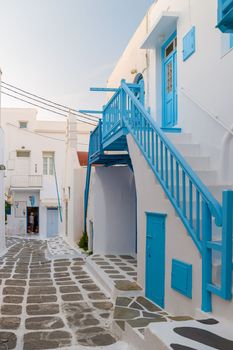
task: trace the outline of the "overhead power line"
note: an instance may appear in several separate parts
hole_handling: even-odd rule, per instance
[[[48,111],[53,113],[67,118],[68,117],[67,114],[61,113],[45,107],[39,105],[25,100],[16,96],[14,96],[10,94],[3,91],[1,93],[13,98],[14,98],[21,101],[37,107]],[[92,123],[88,121],[82,120],[77,117],[76,116],[76,120],[80,122],[94,126],[96,126],[94,119]]]
[[[60,107],[61,107],[70,111],[74,113],[74,114],[78,114],[79,116],[88,117],[86,116],[99,120],[99,118],[93,115],[85,113],[81,113],[77,110],[69,107],[65,105],[60,104],[51,100],[45,98],[32,93],[25,90],[17,87],[11,84],[7,83],[3,81],[1,83],[3,84],[2,87],[5,85],[27,94],[28,95],[35,97],[39,99]]]
[[[16,94],[27,98],[27,99],[35,101],[47,106],[63,112],[68,113],[69,113],[69,110],[64,109],[59,107],[55,107],[51,104],[50,103],[42,102],[38,99],[30,97],[25,94],[18,92],[10,88],[3,86],[1,87],[4,89],[6,89]],[[93,122],[96,122],[96,120],[94,120],[89,117],[85,117],[83,116],[79,113],[72,113],[72,114],[81,118],[83,118],[89,120]]]

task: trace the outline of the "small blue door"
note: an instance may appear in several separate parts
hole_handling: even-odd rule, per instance
[[[146,243],[146,297],[147,297],[158,305],[164,307],[165,281],[165,224],[166,214],[148,213],[146,214],[147,220]]]
[[[56,208],[47,208],[47,237],[53,237],[57,235],[58,233],[58,209]]]
[[[162,128],[170,128],[174,127],[177,123],[177,44],[176,33],[174,33],[169,39],[162,47],[162,85],[163,93],[162,92],[163,99],[163,109]]]

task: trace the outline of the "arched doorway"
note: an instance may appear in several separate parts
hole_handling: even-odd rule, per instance
[[[135,95],[142,104],[144,105],[145,95],[144,82],[144,78],[142,74],[143,73],[138,73],[135,77],[133,82],[134,84],[138,84],[140,85],[140,89],[139,91],[135,93]]]

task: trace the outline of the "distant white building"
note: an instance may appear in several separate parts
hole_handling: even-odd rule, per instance
[[[87,150],[91,126],[78,122],[73,117],[73,124],[67,121],[39,120],[35,109],[27,108],[2,108],[2,123],[6,138],[5,157],[6,161],[5,184],[5,191],[9,205],[8,210],[6,230],[8,235],[24,235],[39,234],[41,238],[51,237],[61,233],[71,241],[77,241],[82,233],[83,211],[82,202],[74,190],[79,182],[79,177],[72,178],[74,169],[79,166],[78,159],[78,151]],[[83,188],[79,192],[83,198]],[[70,131],[70,124],[73,130]],[[71,132],[73,137],[71,141]],[[80,210],[76,211],[79,206]]]
[[[64,152],[65,146],[65,140],[66,122],[52,121],[41,121],[37,119],[37,110],[28,108],[3,108],[2,113],[2,124],[5,131],[6,139],[5,155],[6,163],[6,172],[5,191],[10,205],[7,221],[6,232],[10,235],[19,235],[23,236],[33,234],[38,234],[42,237],[50,237],[62,232],[62,184],[64,169],[65,156]]]
[[[4,129],[3,131],[1,120],[2,120],[1,111],[1,95],[0,97],[0,255],[4,252],[6,248],[5,243],[5,205],[4,184],[4,176],[5,170],[4,172],[5,167],[4,154],[4,146],[5,140]],[[0,68],[0,84],[1,82],[1,70]]]

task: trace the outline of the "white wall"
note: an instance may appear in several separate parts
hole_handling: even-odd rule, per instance
[[[96,167],[93,191],[93,217],[94,233],[93,252],[99,254],[135,254],[136,232],[136,206],[135,191],[134,176],[128,167],[114,166],[116,167]]]
[[[5,243],[5,202],[4,183],[4,171],[1,171],[0,169],[0,254],[2,254],[6,248]],[[0,164],[5,165],[4,158],[4,133],[2,128],[0,126]]]
[[[178,99],[178,124],[184,132],[191,132],[194,141],[201,144],[203,152],[211,156],[213,167],[219,172],[219,182],[233,184],[233,165],[231,161],[233,152],[233,137],[224,128],[211,118],[209,114],[216,116],[226,124],[229,128],[233,128],[233,111],[232,107],[233,91],[232,87],[233,75],[233,49],[223,55],[222,48],[223,34],[215,28],[217,20],[217,1],[209,0],[201,2],[194,0],[158,0],[151,8],[131,39],[126,49],[116,65],[108,80],[108,86],[119,87],[121,79],[124,78],[131,83],[136,75],[131,74],[131,70],[136,68],[138,73],[142,72],[145,78],[146,100],[146,106],[150,108],[153,116],[161,126],[161,48],[163,42],[154,42],[154,49],[144,50],[139,48],[162,12],[174,12],[178,14],[177,27],[177,61]],[[187,61],[183,62],[182,57],[182,39],[192,26],[196,26],[196,51]],[[164,41],[171,33],[164,31]],[[192,99],[188,98],[188,94]]]
[[[138,242],[138,252],[137,256],[138,262],[138,283],[145,289],[145,263],[146,259],[145,255],[146,249],[146,212],[150,212],[163,213],[167,214],[166,221],[166,234],[165,239],[166,243],[165,252],[165,309],[172,314],[179,315],[190,315],[199,317],[199,311],[201,308],[202,298],[201,294],[202,288],[202,273],[201,258],[197,248],[188,234],[179,218],[176,214],[170,202],[166,197],[162,188],[157,182],[153,172],[148,166],[146,160],[141,156],[140,152],[131,135],[127,135],[127,139],[128,145],[134,170],[137,196],[137,220]],[[192,281],[193,289],[192,293],[193,295],[192,300],[171,289],[171,273],[172,259],[177,259],[187,263],[192,264],[193,272],[193,277]],[[232,321],[233,309],[233,303],[225,301],[218,297],[213,296],[213,316],[218,317]]]
[[[83,219],[84,207],[83,200],[85,185],[86,172],[86,168],[80,166],[78,159],[77,152],[75,148],[69,148],[66,153],[66,169],[65,190],[65,194],[63,200],[63,209],[64,227],[66,226],[65,204],[66,202],[68,206],[67,229],[67,234],[64,229],[64,237],[71,243],[77,243],[80,239],[82,235],[83,231]]]
[[[41,175],[43,184],[42,188],[36,188],[39,195],[39,232],[42,237],[46,237],[47,225],[47,206],[58,206],[57,191],[55,181],[55,176],[49,175],[43,175],[43,151],[54,152],[59,195],[62,197],[62,186],[64,174],[65,150],[65,142],[66,124],[63,122],[42,122],[37,120],[37,111],[33,109],[12,109],[4,108],[2,111],[2,123],[6,136],[5,156],[6,162],[6,171],[5,192],[11,191],[11,177],[18,174],[18,166],[16,154],[16,150],[22,150],[20,149],[30,150],[29,169],[21,169],[21,174],[28,175]],[[11,216],[8,231],[17,234],[17,222],[18,220]],[[28,121],[28,126],[26,130],[19,128],[19,121]],[[59,232],[63,232],[63,224],[59,221]],[[16,198],[16,191],[14,191],[12,196]]]

